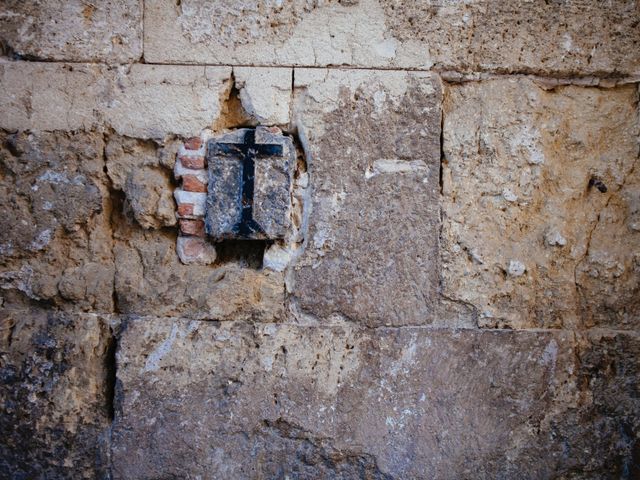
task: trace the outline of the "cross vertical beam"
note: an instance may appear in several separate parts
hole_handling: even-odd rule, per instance
[[[243,139],[243,143],[228,143],[220,142],[216,144],[222,153],[229,154],[234,154],[242,157],[242,168],[241,209],[241,215],[240,219],[234,228],[241,237],[247,238],[257,234],[264,234],[264,230],[256,221],[253,217],[254,191],[255,189],[255,160],[260,157],[279,156],[283,155],[283,149],[282,145],[276,144],[259,144],[255,142],[255,130],[250,129],[245,132]]]

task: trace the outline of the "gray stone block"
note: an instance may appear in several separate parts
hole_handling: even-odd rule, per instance
[[[295,149],[290,138],[263,127],[255,129],[243,129],[209,140],[207,157],[209,173],[209,180],[206,219],[206,231],[215,240],[232,239],[277,239],[284,238],[290,226],[290,198],[291,180],[295,163]]]

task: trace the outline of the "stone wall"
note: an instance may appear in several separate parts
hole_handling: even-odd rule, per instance
[[[6,223],[0,234],[0,479],[90,478],[489,479],[640,479],[640,2],[573,0],[560,1],[232,0],[8,1],[0,4],[0,203]],[[273,127],[292,138],[297,150],[289,235],[279,242],[228,241],[214,245],[188,226],[204,217],[173,191],[205,194],[201,139],[253,126]],[[199,171],[185,180],[184,164]]]

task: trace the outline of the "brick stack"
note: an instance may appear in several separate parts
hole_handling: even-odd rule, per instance
[[[174,195],[177,205],[177,216],[180,228],[180,232],[177,241],[177,252],[182,263],[189,264],[212,264],[216,258],[215,247],[206,238],[204,223],[208,178],[206,166],[206,141],[199,137],[193,137],[186,140],[178,152],[174,170],[174,177],[181,182],[181,186],[175,190]]]

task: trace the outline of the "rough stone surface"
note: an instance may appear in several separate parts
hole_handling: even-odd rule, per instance
[[[145,2],[145,59],[154,62],[260,65],[344,65],[374,67],[436,68],[463,71],[508,71],[562,74],[640,74],[640,33],[637,27],[640,16],[640,8],[634,0],[623,0],[610,3],[585,1],[553,2],[510,0],[496,3],[488,0],[457,2],[381,0],[332,1],[290,0],[283,2],[260,2],[256,0],[212,2],[201,0],[153,0]]]
[[[0,62],[0,83],[3,89],[3,94],[0,98],[0,128],[11,130],[67,130],[90,129],[101,123],[104,115],[104,104],[109,97],[112,82],[110,74],[102,67],[96,65],[18,62]]]
[[[231,76],[231,69],[226,67],[180,67],[168,65],[148,65],[134,64],[129,71],[120,71],[115,80],[116,84],[112,98],[107,106],[106,114],[108,122],[120,134],[134,137],[163,139],[168,133],[187,137],[198,133],[212,124],[219,115],[221,97],[226,88]]]
[[[111,311],[114,272],[108,211],[110,207],[110,198],[105,183],[103,153],[104,144],[102,135],[93,133],[12,133],[0,132],[0,166],[2,170],[0,185],[0,207],[4,213],[4,227],[0,233],[0,287],[9,292],[18,292],[33,300],[50,302],[69,309]]]
[[[125,218],[118,218],[115,234],[115,290],[119,308],[122,313],[144,315],[170,315],[217,320],[242,319],[273,321],[284,316],[284,279],[281,273],[258,270],[254,264],[239,256],[231,256],[230,260],[213,267],[201,265],[184,265],[179,261],[176,250],[176,233],[164,231],[145,231],[138,228]]]
[[[115,135],[110,137],[106,147],[106,166],[112,188],[124,192],[127,202],[125,207],[131,210],[137,222],[144,228],[158,228],[176,225],[175,209],[169,168],[177,146],[169,145],[162,147],[150,140],[143,140]]]
[[[0,128],[11,130],[72,130],[111,127],[119,134],[143,139],[150,138],[160,140],[172,135],[191,136],[210,126],[219,118],[221,101],[230,88],[231,67],[187,67],[135,64],[128,68],[122,67],[114,71],[98,65],[25,62],[0,62],[0,82],[5,92],[0,101]]]
[[[233,71],[241,102],[245,112],[262,125],[285,125],[289,123],[290,119],[292,84],[292,69],[282,68],[273,69],[244,67],[234,67]]]
[[[7,0],[2,2],[0,13],[0,42],[4,54],[32,59],[83,62],[93,62],[126,63],[140,59],[142,53],[142,19],[143,9],[141,0],[87,2],[80,0],[41,0],[33,1]]]
[[[301,70],[296,73],[296,123],[307,157],[311,187],[311,205],[305,249],[294,268],[290,288],[301,310],[322,317],[337,314],[370,325],[397,325],[430,323],[436,301],[439,214],[438,188],[441,88],[437,79],[427,74],[394,72]]]
[[[638,327],[638,287],[640,280],[637,255],[640,233],[633,228],[638,207],[637,189],[638,141],[640,130],[637,109],[637,90],[631,86],[612,89],[561,87],[548,91],[525,79],[511,79],[447,87],[444,104],[443,227],[442,269],[443,292],[449,298],[469,304],[478,312],[481,326],[541,327],[610,325],[619,328]],[[590,185],[593,178],[607,185],[604,193]]]
[[[638,415],[637,385],[629,382],[622,370],[637,371],[637,361],[625,358],[639,347],[636,337],[617,336],[593,343],[576,341],[570,333],[421,329],[417,328],[369,330],[347,325],[328,328],[281,325],[254,327],[241,323],[221,324],[160,319],[131,320],[122,337],[118,354],[117,414],[113,432],[114,478],[152,478],[161,474],[196,477],[255,478],[446,478],[514,478],[572,478],[571,474],[582,470],[590,478],[607,478],[608,473],[623,472],[628,455],[619,448],[633,448],[638,422],[624,415]],[[592,385],[582,379],[596,379]]]
[[[543,0],[519,1],[276,0],[8,1],[0,5],[0,206],[4,221],[0,239],[0,479],[266,479],[640,479],[640,196],[639,7],[637,1]],[[255,213],[263,224],[272,186],[283,186],[276,202],[290,210],[267,228],[281,232],[276,239],[215,241],[204,234],[208,183],[206,141],[257,126],[291,139],[296,147],[293,175],[282,183],[268,163],[257,160]]]
[[[40,478],[105,478],[109,469],[107,443],[108,431],[113,413],[110,403],[112,395],[107,386],[116,366],[109,362],[115,351],[108,321],[94,314],[73,315],[57,313],[50,310],[5,304],[0,311],[0,429],[2,436],[0,443],[0,478],[13,479]]]

